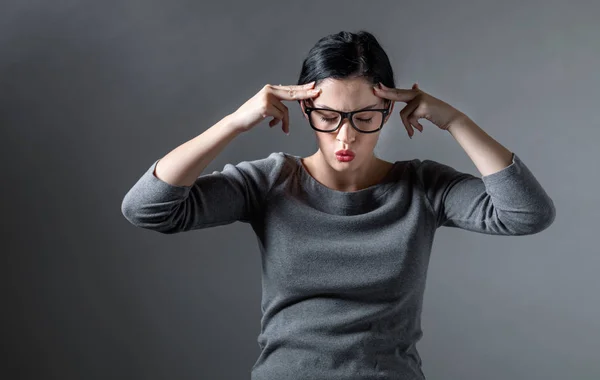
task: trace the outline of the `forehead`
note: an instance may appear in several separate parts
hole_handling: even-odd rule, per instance
[[[383,104],[383,100],[373,93],[371,83],[361,76],[357,78],[339,79],[326,79],[314,88],[322,88],[321,93],[311,101],[317,107],[329,108],[341,111],[350,111],[363,108],[373,104]]]

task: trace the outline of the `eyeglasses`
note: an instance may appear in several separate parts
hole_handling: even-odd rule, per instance
[[[341,126],[342,122],[345,118],[349,119],[353,128],[359,132],[364,133],[374,133],[382,129],[385,118],[389,113],[390,109],[369,109],[356,111],[346,112],[339,111],[326,108],[307,107],[305,101],[305,112],[308,116],[309,121],[311,128],[320,132],[334,132]]]

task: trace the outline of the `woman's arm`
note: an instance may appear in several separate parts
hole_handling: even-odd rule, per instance
[[[485,176],[495,173],[509,166],[512,162],[512,152],[506,148],[490,136],[466,115],[462,114],[459,118],[455,119],[449,126],[448,131],[457,141],[474,163],[481,174]]]
[[[155,161],[143,174],[123,198],[121,208],[122,213],[129,222],[138,227],[169,234],[227,224],[237,221],[250,222],[252,218],[261,208],[262,202],[283,165],[283,156],[275,153],[266,158],[252,161],[243,161],[236,165],[226,164],[223,170],[202,174],[206,167],[238,133],[226,118],[197,137],[176,148],[163,158]]]
[[[519,158],[489,135],[466,115],[462,113],[451,122],[447,130],[456,140],[472,160],[483,177],[479,178],[467,173],[461,173],[448,166],[428,160],[419,168],[423,175],[427,193],[437,217],[438,226],[456,227],[487,234],[510,235],[523,235],[537,233],[549,227],[554,221],[556,214],[554,203],[531,172]]]
[[[228,115],[217,123],[198,136],[177,147],[161,159],[156,164],[154,175],[165,182],[175,186],[191,186],[204,170],[229,143],[242,132],[231,124]]]

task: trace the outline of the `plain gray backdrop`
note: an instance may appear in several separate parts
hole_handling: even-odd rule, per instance
[[[416,81],[423,90],[463,111],[503,145],[520,156],[556,203],[557,215],[554,225],[539,234],[517,237],[493,236],[444,227],[438,230],[431,257],[422,320],[424,336],[418,345],[427,379],[587,379],[600,379],[600,260],[598,216],[600,45],[600,3],[593,1],[389,1],[203,2],[179,0],[3,1],[0,11],[0,122],[2,134],[2,313],[3,379],[246,379],[259,353],[261,258],[252,229],[242,222],[170,236],[134,227],[121,214],[121,200],[154,161],[207,129],[258,92],[264,84],[296,84],[303,58],[320,37],[341,31],[367,30],[376,36],[391,59],[398,87],[409,88]],[[392,118],[382,131],[376,153],[385,160],[432,159],[476,175],[481,175],[452,136],[423,119],[424,132],[409,139],[398,114],[405,103],[397,103]],[[280,151],[307,157],[315,151],[315,135],[302,117],[297,102],[290,102],[291,134],[286,136],[279,126],[270,130],[268,120],[233,141],[204,171],[222,170],[225,164],[258,159]]]

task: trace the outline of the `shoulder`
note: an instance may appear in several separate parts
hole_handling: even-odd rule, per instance
[[[431,159],[414,159],[410,161],[413,168],[414,174],[418,181],[426,191],[444,191],[448,188],[461,181],[466,180],[479,179],[476,176],[468,172],[457,170],[454,166]]]
[[[259,159],[242,161],[237,166],[247,169],[253,168],[252,169],[260,171],[265,175],[270,175],[270,176],[289,170],[293,166],[294,162],[293,163],[294,158],[290,155],[283,152],[272,152],[267,156]]]
[[[265,174],[272,173],[275,169],[275,171],[286,165],[287,158],[284,153],[280,152],[274,152],[266,156],[261,158],[249,160],[245,160],[241,161],[236,164],[229,163],[225,164],[225,168],[234,166],[236,168],[245,172],[257,174],[259,172]]]
[[[409,165],[416,175],[422,178],[427,177],[443,175],[452,175],[460,173],[451,165],[442,163],[438,161],[430,159],[422,159],[416,158],[409,161]]]
[[[282,152],[271,152],[268,156],[256,159],[242,161],[234,165],[230,163],[226,164],[222,173],[234,173],[243,177],[245,181],[267,190],[273,187],[279,178],[283,178],[293,170],[294,160],[293,156]]]
[[[427,170],[444,169],[453,168],[449,165],[441,163],[441,162],[430,159],[425,159],[415,158],[408,161],[411,165],[413,167],[417,170]]]

